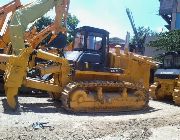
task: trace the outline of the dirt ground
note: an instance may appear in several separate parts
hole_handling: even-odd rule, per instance
[[[0,97],[0,140],[13,139],[13,140],[22,139],[49,140],[66,139],[70,140],[72,139],[79,140],[83,139],[110,140],[132,140],[130,139],[140,140],[140,139],[144,140],[148,139],[153,140],[176,140],[180,139],[180,107],[174,106],[173,104],[165,102],[150,101],[149,105],[149,109],[141,111],[127,112],[105,113],[76,113],[78,114],[69,113],[62,108],[60,102],[53,102],[50,98],[46,97],[19,97],[19,101],[21,105],[21,110],[14,112],[8,110],[5,105],[5,97]]]

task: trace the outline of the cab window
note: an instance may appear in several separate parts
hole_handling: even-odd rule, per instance
[[[173,56],[172,55],[168,55],[164,57],[164,67],[172,67],[173,65]]]
[[[174,62],[176,67],[180,67],[180,56],[176,56]]]
[[[84,44],[84,35],[83,35],[79,33],[77,33],[75,37],[74,46],[74,48],[83,48]]]
[[[90,35],[89,35],[87,39],[87,49],[96,50],[97,50],[101,49],[102,45],[102,37],[98,37]]]

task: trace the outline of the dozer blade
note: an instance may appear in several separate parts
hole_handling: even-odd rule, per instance
[[[126,111],[139,110],[147,108],[149,99],[148,95],[146,91],[143,87],[138,86],[128,82],[102,81],[85,81],[81,82],[78,82],[70,83],[65,87],[63,92],[62,93],[62,103],[65,109],[68,110],[75,112],[105,112],[122,111]],[[111,92],[105,92],[106,89],[111,89]]]

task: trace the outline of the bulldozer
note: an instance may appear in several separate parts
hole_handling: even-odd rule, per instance
[[[163,62],[160,66],[156,71],[154,75],[154,82],[150,87],[150,94],[152,98],[152,99],[157,100],[165,100],[163,99],[173,100],[176,105],[180,105],[180,83],[179,79],[180,73],[179,67],[180,69],[180,52],[176,52],[172,51],[173,52],[167,52],[163,54]]]
[[[69,110],[78,111],[124,111],[139,110],[147,107],[149,99],[148,93],[150,73],[150,69],[156,68],[156,64],[149,58],[132,53],[127,49],[123,52],[120,51],[120,47],[117,46],[115,52],[110,52],[109,47],[109,34],[106,30],[85,26],[78,29],[77,30],[73,45],[73,52],[67,52],[65,57],[74,68],[74,76],[72,77],[72,81],[65,86],[62,92],[61,99],[64,107]]]
[[[10,24],[10,36],[12,45],[16,52],[16,55],[0,55],[0,59],[4,59],[6,61],[6,65],[4,77],[4,83],[5,93],[7,97],[7,102],[10,108],[14,109],[18,108],[18,91],[22,86],[48,92],[52,98],[61,101],[64,108],[75,112],[85,112],[118,111],[123,111],[140,110],[148,107],[149,98],[148,93],[150,74],[150,70],[156,67],[156,63],[152,60],[150,58],[132,53],[126,48],[124,52],[120,52],[120,47],[117,46],[115,52],[109,52],[109,32],[103,29],[86,26],[77,29],[74,39],[73,46],[73,51],[64,52],[64,58],[57,55],[34,48],[29,44],[24,45],[23,33],[28,23],[40,17],[51,8],[55,6],[56,12],[56,18],[55,23],[56,25],[55,32],[60,31],[61,25],[57,19],[61,19],[64,15],[63,11],[67,11],[69,3],[68,0],[63,1],[63,0],[56,1],[48,0],[39,0],[38,3],[33,3],[27,7],[21,9],[20,11],[17,10],[14,14]],[[34,68],[38,73],[36,78],[33,78],[27,75],[29,68],[29,62],[32,57],[42,59],[48,62],[42,65],[36,64],[35,63]],[[28,19],[29,21],[24,22],[22,18],[28,15],[33,15],[33,17]],[[54,41],[54,46],[58,47],[60,42]],[[17,17],[19,11],[23,14],[21,17]],[[43,7],[44,11],[40,14],[39,11]],[[37,14],[31,14],[35,12]]]

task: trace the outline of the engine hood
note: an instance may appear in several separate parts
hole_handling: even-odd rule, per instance
[[[155,77],[163,79],[173,79],[178,78],[178,77],[180,74],[180,70],[178,69],[158,69],[155,73]]]
[[[155,72],[155,76],[156,74],[160,74],[167,75],[165,74],[170,75],[180,75],[180,70],[178,69],[159,69]]]
[[[64,52],[66,53],[64,54],[66,59],[72,62],[73,60],[73,62],[77,60],[78,58],[82,53],[82,51],[66,51],[68,52]]]

